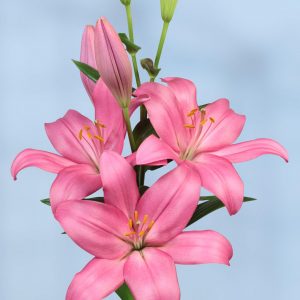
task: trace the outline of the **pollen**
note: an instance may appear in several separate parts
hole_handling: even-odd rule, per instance
[[[187,115],[189,117],[191,117],[195,115],[195,114],[198,110],[198,108],[194,108],[196,109],[192,109]]]
[[[95,138],[101,142],[104,143],[104,138],[98,135],[94,135],[94,139]]]
[[[186,128],[189,128],[192,129],[196,127],[192,124],[184,124],[185,129]]]
[[[207,120],[208,119],[203,119],[200,123],[201,126],[204,126],[206,124]]]
[[[133,227],[133,220],[131,219],[130,218],[128,224],[130,229],[134,228]]]
[[[94,123],[98,128],[106,128],[106,126],[98,120],[95,120]]]
[[[215,123],[215,119],[211,117],[209,118],[212,123]]]
[[[135,210],[134,213],[134,218],[137,223],[138,220],[138,211]]]
[[[148,215],[146,214],[143,219],[143,224],[146,224],[148,219]]]
[[[79,140],[82,140],[83,135],[83,131],[82,128],[79,132]]]

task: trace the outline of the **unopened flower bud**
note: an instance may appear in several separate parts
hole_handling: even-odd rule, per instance
[[[176,7],[178,0],[161,0],[161,14],[163,21],[168,23],[172,20]]]

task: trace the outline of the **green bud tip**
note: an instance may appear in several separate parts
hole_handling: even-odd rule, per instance
[[[131,4],[131,0],[120,0],[122,4],[126,5],[130,5]]]
[[[161,0],[161,14],[163,21],[168,23],[172,20],[177,4],[178,0]]]

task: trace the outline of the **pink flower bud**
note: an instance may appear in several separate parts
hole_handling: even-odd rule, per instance
[[[116,99],[121,107],[128,107],[131,99],[132,89],[132,70],[128,55],[118,35],[112,26],[105,18],[100,18],[97,23],[95,30],[95,54],[97,67],[101,77]]]

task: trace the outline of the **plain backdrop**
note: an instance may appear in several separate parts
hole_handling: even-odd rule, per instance
[[[239,141],[263,137],[274,138],[286,146],[290,155],[289,165],[274,156],[267,156],[236,166],[246,185],[246,195],[256,197],[257,202],[245,204],[237,216],[229,217],[224,208],[193,225],[193,229],[215,229],[229,238],[235,250],[230,268],[222,265],[178,266],[178,275],[183,299],[242,300],[295,300],[300,298],[299,283],[300,243],[299,239],[300,217],[299,181],[300,45],[300,2],[296,0],[279,1],[273,0],[227,0],[181,0],[169,31],[161,62],[161,76],[179,76],[191,79],[197,84],[199,105],[224,97],[230,98],[231,106],[238,112],[247,115],[247,123]],[[66,290],[75,273],[81,270],[91,257],[77,246],[66,236],[61,234],[62,230],[52,217],[50,209],[40,203],[39,199],[46,198],[54,175],[33,168],[23,171],[15,183],[10,176],[10,165],[16,154],[23,149],[28,147],[53,151],[43,128],[43,123],[53,121],[60,117],[70,108],[76,109],[87,116],[93,117],[93,108],[80,81],[79,72],[70,60],[78,58],[82,31],[86,24],[94,24],[100,16],[105,15],[120,33],[126,31],[126,21],[123,7],[118,0],[0,0],[0,76],[1,134],[0,191],[1,195],[0,222],[0,300],[64,300]],[[132,0],[136,42],[143,47],[137,58],[154,57],[161,29],[159,1]],[[147,174],[147,184],[153,184],[166,169]],[[143,79],[147,80],[146,74],[141,70]],[[108,299],[118,299],[114,294]],[[128,145],[123,153],[129,153]]]

